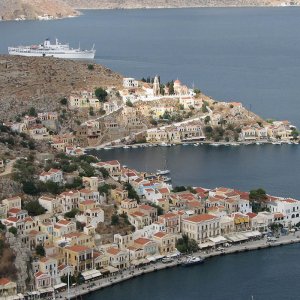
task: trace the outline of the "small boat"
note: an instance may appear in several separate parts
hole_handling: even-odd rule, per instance
[[[261,143],[257,142],[256,141],[256,145],[261,145]]]
[[[164,170],[157,170],[156,175],[165,175],[170,173],[170,170],[166,170],[168,169]]]
[[[218,146],[219,146],[221,145],[216,143],[212,143],[209,145],[217,147]]]
[[[281,145],[281,142],[272,142],[273,145]]]
[[[173,180],[169,177],[165,176],[164,176],[162,178],[164,182],[169,182]]]
[[[186,143],[183,143],[182,146],[188,146],[190,144]]]
[[[113,148],[109,147],[105,147],[102,149],[107,150],[111,150]]]
[[[123,149],[129,149],[131,148],[127,145],[123,146]]]
[[[137,145],[133,145],[132,147],[133,149],[137,149],[139,147]]]
[[[166,257],[162,259],[162,263],[169,263],[173,262],[173,259],[169,257]]]
[[[239,144],[237,143],[232,143],[229,145],[234,146],[239,146]]]
[[[187,261],[182,262],[182,266],[184,266],[184,267],[193,265],[200,264],[204,262],[204,258],[198,257],[189,257],[185,260]]]
[[[165,147],[170,147],[171,145],[172,144],[162,143],[161,142],[160,146]]]
[[[194,146],[199,146],[199,143],[195,143]]]

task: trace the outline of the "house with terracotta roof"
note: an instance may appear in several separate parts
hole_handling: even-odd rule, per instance
[[[127,268],[129,265],[129,251],[127,250],[123,250],[113,247],[109,247],[111,248],[106,249],[106,254],[108,255],[109,259],[109,265],[116,268],[121,269]]]
[[[249,230],[250,228],[250,224],[249,215],[247,214],[243,214],[239,212],[235,212],[237,213],[233,213],[230,215],[234,218],[235,230],[236,231],[242,231]]]
[[[180,232],[180,219],[178,214],[171,213],[168,213],[158,216],[158,221],[164,224],[166,229],[166,232],[169,233],[175,233],[175,234]]]
[[[176,242],[175,235],[160,231],[160,232],[155,233],[153,236],[153,241],[155,241],[158,245],[159,251],[161,255],[166,255],[175,251],[176,248],[175,247]]]
[[[39,176],[39,180],[43,182],[52,181],[56,183],[62,184],[63,182],[63,172],[61,170],[57,169],[54,169],[52,168],[48,171],[43,171]]]
[[[112,161],[106,161],[95,163],[94,163],[91,165],[97,168],[103,168],[107,170],[110,174],[112,176],[120,176],[121,174],[121,165],[119,161],[115,160],[110,160]]]
[[[7,210],[8,211],[13,208],[17,208],[21,209],[21,198],[18,196],[13,197],[7,198],[2,200],[2,204],[7,206]]]
[[[63,253],[65,257],[65,263],[69,264],[69,265],[73,266],[75,275],[76,274],[81,273],[83,272],[94,268],[93,261],[93,249],[85,246],[79,245],[72,245],[74,246],[69,246],[62,249]]]
[[[79,190],[81,200],[80,201],[92,200],[98,203],[101,203],[100,198],[100,194],[97,189],[97,191],[95,191],[93,190],[88,188],[84,188],[84,189]]]
[[[64,241],[68,243],[68,245],[73,246],[75,245],[84,246],[91,248],[95,246],[94,240],[93,237],[86,234],[82,232],[72,232],[74,233],[70,233],[63,235],[61,240],[59,241]]]
[[[145,257],[146,256],[150,256],[154,255],[158,253],[158,244],[154,241],[147,238],[142,237],[134,240],[134,245],[135,247],[143,249]]]
[[[283,215],[283,219],[280,223],[286,227],[294,225],[300,222],[300,201],[295,199],[287,198],[272,198],[271,201],[267,201],[265,204],[269,211],[274,214],[276,213],[280,213]]]
[[[220,227],[221,235],[229,234],[235,232],[235,227],[234,218],[230,216],[226,215],[222,215],[221,217],[220,215]]]
[[[63,213],[70,211],[73,209],[77,208],[81,198],[80,197],[80,192],[77,190],[69,190],[71,191],[66,191],[62,193],[58,196],[62,210]]]
[[[38,200],[41,206],[42,206],[48,211],[46,212],[53,213],[58,213],[62,211],[61,204],[58,198],[53,197],[44,195],[42,195]]]
[[[28,211],[17,208],[10,208],[12,209],[8,210],[8,216],[12,217],[16,217],[19,220],[24,220],[27,216],[28,218]]]
[[[40,271],[38,271],[38,272],[34,274],[35,284],[35,286],[36,290],[40,290],[51,287],[52,283],[52,280],[50,275],[46,273],[44,273]]]
[[[124,199],[126,200],[122,200],[120,205],[119,208],[119,213],[122,214],[124,213],[128,215],[129,214],[138,210],[138,205],[136,200],[130,199]]]
[[[62,219],[55,223],[53,232],[53,236],[56,238],[57,238],[69,233],[76,232],[76,223],[72,221],[63,219]]]
[[[15,296],[17,295],[17,284],[9,279],[7,278],[0,278],[0,298],[2,299],[6,299],[6,297]]]
[[[136,229],[140,229],[151,224],[152,223],[152,219],[149,215],[144,213],[140,211],[136,211],[134,212],[133,212],[128,215],[128,219],[130,223],[134,226],[135,226]]]
[[[114,243],[118,245],[119,248],[125,248],[131,245],[133,245],[133,234],[130,232],[131,233],[123,234],[122,235],[118,233],[119,234],[114,234]]]
[[[121,202],[124,201],[128,200],[128,191],[126,189],[120,188],[115,188],[117,189],[112,189],[111,191],[111,195],[112,199],[119,203],[123,203]]]
[[[51,285],[54,285],[60,283],[60,278],[58,272],[58,260],[52,257],[43,257],[39,259],[38,264],[38,270],[43,273],[49,275],[51,279]]]
[[[160,198],[162,199],[158,199],[154,201],[154,205],[155,204],[162,208],[164,213],[167,213],[165,212],[169,211],[170,207],[169,199],[167,198]]]
[[[147,215],[151,218],[152,222],[152,223],[156,221],[157,221],[157,208],[154,207],[146,204],[142,204],[138,206],[138,211],[139,211]]]
[[[187,234],[190,238],[194,239],[199,242],[202,243],[206,242],[209,238],[214,237],[220,235],[220,218],[212,215],[207,214],[203,214],[199,215],[196,215],[182,219],[182,233]]]

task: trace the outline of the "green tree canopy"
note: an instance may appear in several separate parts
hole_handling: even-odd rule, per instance
[[[43,257],[45,256],[45,250],[43,246],[41,245],[37,245],[35,249],[36,250],[36,254]]]
[[[37,216],[45,213],[46,210],[45,209],[43,206],[41,206],[39,202],[35,200],[33,200],[31,201],[25,202],[24,207],[25,210],[27,210],[29,215],[32,216]]]
[[[99,100],[101,102],[105,102],[107,101],[106,98],[108,94],[104,89],[100,87],[101,88],[97,88],[95,91],[95,95]]]

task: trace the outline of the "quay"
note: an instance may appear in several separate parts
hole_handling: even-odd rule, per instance
[[[165,263],[160,262],[152,263],[143,267],[133,268],[129,268],[118,272],[118,274],[114,275],[87,283],[82,284],[75,287],[70,287],[70,292],[68,296],[67,290],[56,294],[56,298],[61,299],[77,299],[92,292],[106,288],[142,275],[165,269],[181,266],[181,264],[187,256],[183,255],[178,258],[174,259],[174,261],[169,263]],[[213,249],[203,251],[203,250],[193,254],[193,256],[200,256],[206,259],[206,260],[210,258],[223,255],[236,254],[251,251],[265,249],[287,245],[296,243],[300,243],[300,236],[296,233],[290,233],[285,236],[280,236],[277,241],[271,242],[267,241],[266,237],[258,240],[255,240],[233,245],[227,248],[224,248],[220,251]]]

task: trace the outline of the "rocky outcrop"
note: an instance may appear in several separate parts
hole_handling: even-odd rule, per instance
[[[52,58],[42,58],[0,55],[0,120],[6,121],[12,119],[26,111],[32,106],[39,112],[56,110],[60,104],[60,100],[64,97],[68,97],[74,90],[91,89],[97,87],[122,86],[122,76],[100,65],[94,65],[94,70],[88,70],[88,63]]]
[[[22,236],[18,235],[19,236],[14,236],[12,233],[8,232],[6,234],[6,239],[11,248],[15,255],[15,259],[14,263],[15,267],[17,270],[17,281],[18,291],[22,292],[26,291],[27,284],[31,282],[32,279],[29,274],[33,272],[28,272],[28,266],[30,265],[31,255],[30,249],[22,242]]]
[[[214,7],[247,6],[266,6],[279,5],[283,2],[288,2],[290,1],[276,0],[62,0],[66,3],[73,7],[78,8],[118,9],[146,8],[165,8],[188,7]]]
[[[74,16],[78,14],[77,11],[67,4],[59,0],[0,0],[0,20],[10,20],[18,18],[27,19],[36,19],[40,16],[44,16],[46,14],[55,18],[60,18],[70,16]]]

